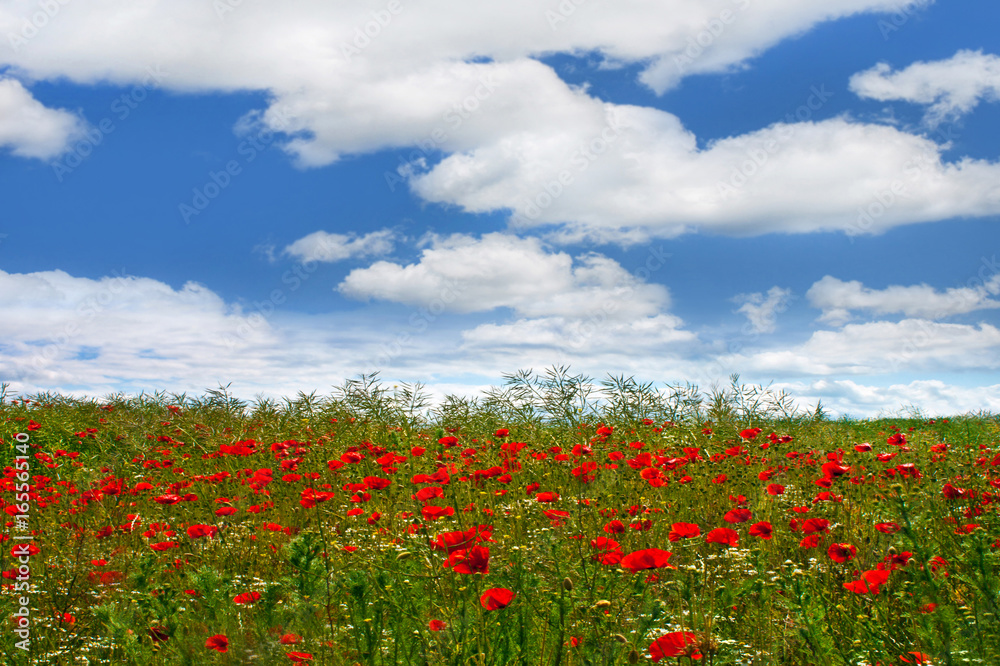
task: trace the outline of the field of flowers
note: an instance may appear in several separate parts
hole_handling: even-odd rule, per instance
[[[221,389],[199,397],[156,395],[80,400],[54,395],[3,397],[0,415],[3,619],[0,647],[8,664],[638,664],[1000,664],[1000,518],[1000,425],[992,414],[838,421],[789,409],[788,397],[737,383],[706,395],[690,386],[664,391],[613,376],[599,385],[555,368],[544,374],[519,373],[477,399],[450,398],[431,411],[418,386],[385,387],[372,376],[349,382],[332,396],[243,403]]]

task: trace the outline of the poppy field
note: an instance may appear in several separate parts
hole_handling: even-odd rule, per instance
[[[540,374],[520,372],[476,398],[450,396],[433,407],[418,385],[383,386],[373,375],[349,381],[331,395],[245,402],[220,389],[198,397],[158,394],[85,400],[56,395],[12,396],[0,391],[2,625],[0,648],[9,664],[397,664],[462,665],[547,664],[868,665],[1000,663],[1000,518],[1000,422],[990,414],[848,420],[793,409],[788,395],[738,383],[705,393],[690,385],[659,389],[619,376],[598,382],[555,368]]]

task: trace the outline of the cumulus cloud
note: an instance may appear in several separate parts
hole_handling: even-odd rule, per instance
[[[669,292],[665,287],[640,281],[616,262],[602,255],[591,253],[574,258],[564,252],[549,252],[538,238],[525,238],[492,232],[479,238],[461,234],[432,239],[417,263],[406,265],[383,261],[350,272],[338,287],[340,294],[357,299],[376,299],[461,313],[484,312],[500,308],[511,308],[521,316],[581,318],[598,309],[606,310],[612,319],[629,319],[656,315],[669,306]]]
[[[1000,330],[991,325],[983,323],[976,326],[935,322],[922,319],[905,319],[898,322],[881,321],[862,324],[849,324],[836,331],[814,331],[806,341],[798,345],[772,349],[763,349],[720,357],[725,365],[767,377],[806,375],[816,376],[851,375],[889,375],[906,371],[962,372],[1000,369]]]
[[[1000,308],[1000,302],[990,297],[1000,295],[1000,275],[995,274],[976,286],[956,287],[940,291],[926,284],[906,286],[892,285],[882,289],[867,288],[859,281],[846,282],[828,275],[812,285],[806,295],[811,305],[823,311],[819,319],[838,326],[848,321],[859,311],[878,315],[899,314],[912,318],[939,319],[983,309]]]
[[[85,122],[77,116],[65,110],[48,108],[34,98],[28,90],[16,79],[0,77],[0,149],[8,148],[14,155],[27,158],[48,159],[56,157],[66,151],[71,143],[82,136],[86,128]]]
[[[744,314],[747,318],[752,333],[771,333],[775,331],[776,325],[775,320],[778,313],[784,312],[791,296],[791,290],[775,286],[768,290],[766,297],[763,293],[739,294],[733,298],[734,302],[741,304],[737,312]]]
[[[823,379],[810,382],[798,382],[784,383],[774,388],[786,389],[795,396],[795,404],[802,409],[809,409],[822,400],[825,409],[834,414],[851,416],[859,418],[883,416],[912,415],[906,408],[916,405],[922,414],[929,416],[951,416],[963,413],[986,411],[995,414],[1000,408],[1000,384],[985,386],[964,386],[950,385],[938,380],[915,380],[908,383],[891,383],[883,386],[860,383],[852,380],[834,380]]]
[[[122,274],[94,280],[55,271],[21,274],[0,272],[0,369],[14,392],[57,391],[95,396],[120,391],[162,390],[193,393],[229,382],[238,397],[295,395],[301,389],[325,392],[360,371],[380,370],[386,379],[425,383],[439,396],[446,392],[469,393],[516,369],[564,364],[591,376],[604,376],[610,369],[648,381],[693,381],[705,387],[737,370],[746,378],[803,377],[784,385],[804,404],[819,399],[839,413],[872,415],[912,403],[942,414],[997,407],[998,386],[946,386],[940,382],[879,383],[879,376],[931,370],[955,373],[994,372],[1000,365],[1000,331],[990,325],[969,326],[910,320],[848,326],[837,332],[816,332],[804,343],[780,350],[748,349],[741,355],[712,353],[677,317],[668,313],[617,319],[592,310],[586,317],[541,316],[470,326],[466,318],[437,316],[418,328],[406,314],[360,323],[354,314],[304,315],[230,304],[209,289],[191,282],[178,289],[151,279]]]
[[[385,175],[392,186],[405,181],[422,198],[476,212],[512,210],[515,226],[553,226],[551,238],[562,241],[590,238],[622,243],[701,230],[737,235],[828,230],[879,232],[899,225],[958,216],[980,216],[1000,212],[1000,165],[975,159],[945,164],[935,143],[891,128],[836,119],[816,121],[819,111],[835,91],[820,85],[802,92],[801,103],[764,128],[698,148],[698,139],[672,114],[651,108],[606,103],[565,82],[535,57],[553,53],[596,53],[610,66],[642,62],[641,81],[661,93],[688,75],[744,67],[766,48],[823,22],[860,13],[914,9],[923,0],[777,0],[763,4],[729,0],[593,1],[544,7],[528,0],[465,7],[437,0],[388,6],[381,0],[334,4],[312,0],[278,6],[274,3],[207,4],[193,0],[145,3],[140,7],[119,0],[67,4],[25,47],[0,56],[0,61],[38,79],[66,77],[79,83],[143,81],[152,66],[164,71],[163,88],[184,91],[265,91],[270,105],[245,117],[243,127],[264,126],[287,137],[282,146],[304,167],[326,165],[349,155],[387,149],[409,151],[409,164]],[[857,211],[902,179],[906,190],[872,228],[859,226]],[[20,30],[25,18],[12,4],[0,6],[0,35]]]
[[[302,262],[335,262],[357,257],[381,256],[392,252],[396,235],[392,230],[384,229],[363,235],[331,233],[323,231],[317,231],[295,241],[284,248],[285,255],[294,257]]]
[[[980,51],[960,50],[950,59],[927,62],[917,62],[897,71],[884,62],[851,77],[850,89],[861,97],[883,101],[900,100],[928,106],[925,120],[933,126],[968,113],[982,101],[996,101],[1000,96],[1000,57]]]

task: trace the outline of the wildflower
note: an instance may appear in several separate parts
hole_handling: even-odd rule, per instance
[[[259,600],[261,596],[259,592],[252,591],[254,592],[248,592],[237,595],[234,599],[234,603],[240,605],[247,604],[251,604]]]
[[[507,607],[517,595],[512,591],[505,588],[490,588],[481,595],[480,602],[483,607],[489,611],[501,609]]]
[[[452,516],[455,512],[453,507],[443,507],[432,505],[428,505],[421,508],[421,513],[424,519],[430,521],[436,520],[445,516]]]
[[[202,524],[194,524],[187,528],[187,535],[192,539],[206,536],[213,537],[217,534],[218,528],[214,526]]]
[[[621,561],[621,566],[628,569],[633,573],[642,570],[655,568],[668,567],[675,568],[668,561],[672,554],[671,552],[655,548],[651,548],[633,552],[623,557]]]
[[[675,542],[683,538],[692,538],[700,535],[700,529],[697,524],[680,522],[672,524],[668,537],[671,542]]]
[[[445,568],[453,568],[454,573],[469,574],[481,573],[484,574],[489,573],[489,562],[490,552],[488,547],[480,546],[475,546],[469,549],[457,550],[451,553],[443,565]]]
[[[693,660],[698,660],[703,658],[698,649],[695,635],[690,632],[671,632],[656,639],[650,646],[650,655],[653,662],[658,662],[665,657],[675,657],[686,656]]]
[[[715,528],[706,535],[706,543],[717,543],[733,547],[738,546],[738,536],[736,532],[729,528]]]
[[[625,533],[626,529],[624,525],[621,521],[617,520],[613,520],[604,525],[603,531],[609,534]]]
[[[751,536],[757,536],[765,540],[768,540],[772,538],[773,527],[769,522],[764,521],[753,524],[748,531]]]
[[[828,549],[827,553],[830,558],[839,563],[844,563],[854,558],[857,552],[857,548],[851,544],[841,543],[832,543]]]
[[[829,520],[818,518],[809,518],[802,525],[802,530],[806,535],[818,532],[827,532],[829,529]]]
[[[729,510],[723,517],[724,520],[729,523],[734,524],[746,522],[750,520],[752,516],[751,512],[749,510],[741,508]]]
[[[228,650],[228,638],[224,635],[216,635],[211,637],[206,641],[205,646],[207,648],[222,653],[226,653]]]

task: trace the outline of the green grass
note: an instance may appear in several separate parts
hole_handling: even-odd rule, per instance
[[[372,376],[349,382],[328,398],[314,395],[246,404],[221,389],[197,398],[162,394],[80,400],[57,395],[2,396],[0,436],[5,475],[0,481],[5,520],[0,561],[4,621],[0,645],[10,664],[365,664],[621,664],[646,662],[664,650],[663,663],[740,664],[1000,664],[1000,553],[998,420],[990,414],[833,421],[821,411],[795,412],[787,395],[737,383],[706,395],[691,385],[660,390],[621,376],[596,383],[556,367],[540,375],[523,371],[477,399],[451,397],[432,410],[419,386],[384,387]],[[40,551],[28,557],[29,579],[18,581],[14,550],[28,535]],[[671,552],[665,566],[638,570],[630,554],[649,549]],[[488,611],[481,598],[491,588],[513,592],[509,605]],[[15,633],[21,595],[27,597],[29,643]],[[669,540],[676,523],[697,524],[698,536]],[[833,543],[852,545],[854,556],[841,563],[829,553]],[[735,531],[735,546],[705,536],[717,528]],[[772,526],[770,540],[750,534],[761,522]],[[225,653],[205,646],[215,636],[225,636]],[[14,521],[20,504],[27,510],[25,526]],[[449,537],[464,548],[442,549]]]

